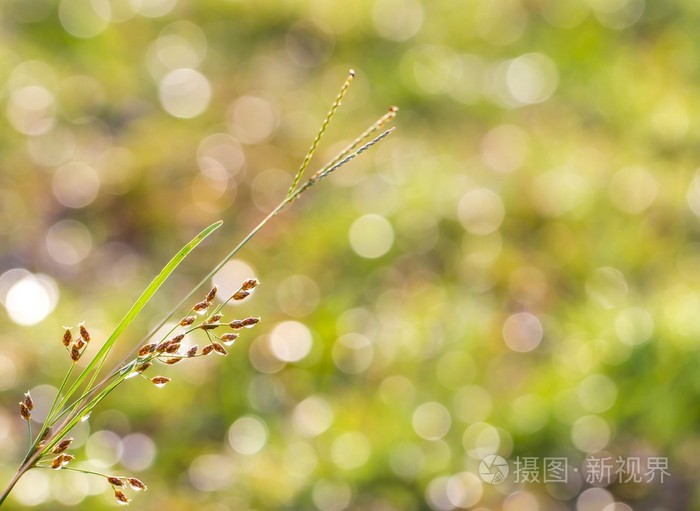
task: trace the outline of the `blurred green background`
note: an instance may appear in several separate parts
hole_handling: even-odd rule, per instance
[[[700,4],[693,0],[425,0],[296,1],[134,0],[1,0],[0,16],[0,321],[0,477],[5,484],[25,452],[26,432],[15,403],[31,388],[40,414],[69,364],[60,342],[62,327],[85,321],[99,344],[169,257],[206,224],[224,218],[225,226],[192,256],[121,340],[121,350],[127,351],[281,198],[350,66],[359,72],[311,167],[316,169],[394,103],[400,107],[396,133],[318,186],[265,228],[214,281],[229,292],[250,275],[263,283],[245,304],[227,308],[226,318],[262,315],[262,324],[245,332],[226,358],[208,357],[157,370],[174,381],[161,390],[140,379],[128,381],[76,430],[76,467],[141,477],[151,488],[131,498],[136,509],[227,511],[302,509],[325,511],[574,510],[587,511],[700,509],[699,475],[700,209],[699,141]],[[117,505],[104,479],[36,470],[27,475],[4,506],[8,509],[110,509]],[[481,460],[496,453],[511,464],[507,481],[493,486],[480,476]],[[544,482],[544,457],[567,459],[567,482]],[[611,480],[591,484],[586,461],[592,455],[612,464]],[[519,460],[536,458],[538,481],[517,482]],[[614,473],[623,460],[640,460],[640,472]],[[663,461],[670,476],[646,473],[651,460]]]

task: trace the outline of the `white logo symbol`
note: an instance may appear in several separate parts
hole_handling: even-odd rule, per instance
[[[507,461],[503,458],[497,455],[490,455],[483,458],[479,466],[479,474],[483,481],[490,484],[498,484],[504,481],[509,473],[509,466]]]

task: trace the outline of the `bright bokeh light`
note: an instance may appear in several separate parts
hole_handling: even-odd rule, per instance
[[[284,362],[298,362],[308,355],[313,345],[313,338],[310,330],[304,324],[294,321],[285,321],[275,326],[270,336],[270,347],[275,357]]]
[[[58,289],[54,280],[45,275],[26,274],[8,287],[3,302],[11,320],[20,325],[33,325],[39,323],[54,310],[58,301]]]
[[[372,259],[380,257],[387,253],[392,247],[394,240],[394,231],[392,226],[386,218],[380,215],[374,214],[368,214],[357,219],[352,225],[349,232],[349,239],[352,249],[361,257]]]
[[[233,423],[228,432],[229,443],[234,450],[240,454],[249,455],[255,454],[265,446],[268,434],[266,425],[260,418],[252,416],[247,416],[239,419]]]
[[[203,113],[210,103],[212,91],[209,80],[197,70],[188,68],[180,68],[172,71],[163,77],[159,84],[159,96],[162,107],[172,116],[187,119],[195,117]]]
[[[303,435],[311,437],[319,435],[328,429],[332,424],[334,419],[334,415],[332,410],[326,399],[319,396],[310,396],[295,406],[292,415],[293,424],[297,431]]]

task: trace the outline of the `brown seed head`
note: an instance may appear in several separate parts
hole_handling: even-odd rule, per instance
[[[165,361],[166,364],[171,365],[175,364],[181,361],[182,359],[182,357],[172,357],[174,358],[169,358],[166,360]]]
[[[86,343],[81,336],[76,341],[74,345],[78,350],[82,350]]]
[[[66,438],[62,440],[58,443],[58,444],[54,446],[51,452],[57,454],[62,453],[67,450],[73,441],[75,439],[71,438]]]
[[[81,324],[80,327],[80,334],[83,339],[84,339],[86,343],[89,343],[91,339],[90,335],[86,328],[85,328],[83,324]]]
[[[107,481],[113,486],[122,487],[124,486],[124,482],[119,477],[113,476],[109,476],[108,478],[107,476]]]
[[[235,341],[239,336],[239,334],[235,333],[226,333],[222,335],[221,334],[220,340],[226,345],[230,345],[234,343]]]
[[[115,497],[117,501],[119,504],[128,505],[130,501],[126,496],[121,490],[115,489]]]
[[[241,286],[241,290],[246,291],[252,290],[253,289],[259,285],[259,281],[257,279],[253,278],[251,279],[245,280]]]
[[[73,345],[71,349],[71,353],[70,354],[71,358],[74,362],[78,361],[81,355],[80,349],[75,345]]]
[[[160,387],[161,387],[170,382],[171,380],[170,378],[162,376],[158,376],[151,378],[151,380],[150,380],[155,386]]]
[[[189,357],[194,357],[196,354],[198,349],[198,345],[194,345],[186,352],[186,356]]]
[[[213,315],[205,321],[207,322],[205,323],[216,323],[222,318],[223,314],[219,313]]]
[[[66,328],[63,337],[62,341],[64,346],[68,347],[72,341],[72,334],[69,328]]]
[[[261,318],[257,317],[249,317],[244,319],[243,318],[242,323],[243,327],[249,328],[255,325],[259,322]]]
[[[30,421],[31,417],[31,413],[29,409],[24,402],[19,402],[20,408],[20,414],[22,418],[28,422]]]
[[[214,299],[217,293],[218,288],[216,287],[218,286],[213,286],[213,287],[209,292],[206,297],[205,301],[209,303],[211,303]]]
[[[206,301],[199,302],[193,306],[193,310],[197,312],[202,312],[207,310],[210,304],[210,303],[205,300]]]
[[[184,327],[189,326],[193,324],[196,318],[195,316],[187,316],[180,321],[179,325]]]
[[[205,356],[210,354],[213,350],[214,349],[212,345],[207,345],[203,348],[202,352],[202,356]]]
[[[176,353],[179,349],[181,345],[181,343],[177,342],[169,344],[166,348],[164,352],[171,354]]]
[[[147,362],[145,363],[140,365],[135,368],[135,372],[138,374],[142,373],[153,365],[152,364],[151,362]]]
[[[132,477],[128,478],[127,479],[127,480],[131,488],[136,491],[143,491],[147,490],[147,486],[140,480],[136,478]]]
[[[232,299],[236,301],[240,301],[244,299],[250,295],[250,292],[241,289],[236,292],[232,297]]]
[[[224,356],[227,355],[227,351],[222,344],[213,341],[211,345],[216,353]]]
[[[65,453],[66,454],[64,454],[59,455],[63,457],[62,462],[62,466],[64,466],[68,465],[69,462],[75,459],[75,458],[73,455]]]
[[[63,454],[60,454],[60,455],[54,458],[51,463],[51,468],[55,470],[59,470],[62,466],[63,458]]]
[[[156,343],[150,343],[143,346],[139,349],[138,354],[139,357],[143,357],[149,354],[154,351],[157,345]]]
[[[199,326],[203,330],[213,330],[221,326],[219,323],[214,323],[208,324],[210,323],[205,323]]]
[[[24,394],[24,403],[29,410],[33,410],[34,405],[33,398],[32,400],[29,390],[28,392]]]

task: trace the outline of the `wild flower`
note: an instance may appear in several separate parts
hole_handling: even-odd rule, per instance
[[[129,505],[130,500],[124,490],[143,491],[148,487],[137,478],[105,474],[74,466],[75,455],[68,453],[74,439],[67,436],[74,426],[89,417],[93,409],[108,395],[127,380],[142,379],[160,388],[172,381],[170,377],[150,374],[154,367],[172,365],[216,353],[226,357],[229,348],[241,335],[240,330],[255,327],[261,320],[255,316],[238,319],[224,319],[224,308],[228,302],[247,300],[260,282],[255,278],[247,278],[234,293],[217,303],[218,288],[213,286],[200,301],[193,301],[193,296],[272,219],[314,185],[390,134],[393,129],[376,134],[396,116],[397,110],[394,106],[302,184],[302,178],[331,120],[341,104],[355,73],[351,70],[294,177],[285,196],[276,207],[235,246],[159,323],[124,359],[107,372],[102,369],[118,339],[163,283],[198,245],[221,226],[221,221],[208,226],[174,256],[146,288],[84,368],[77,374],[78,361],[89,353],[92,337],[85,323],[79,323],[76,328],[63,327],[61,342],[69,360],[67,372],[59,386],[59,390],[38,433],[33,436],[31,428],[34,403],[29,392],[19,404],[19,415],[28,425],[29,448],[15,475],[0,495],[0,507],[19,479],[30,469],[72,470],[101,477],[110,485],[119,504]],[[155,336],[188,301],[192,305],[161,339]],[[205,343],[202,349],[195,345],[185,349],[182,344],[186,337],[196,335]]]

